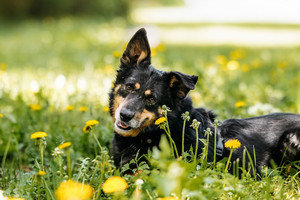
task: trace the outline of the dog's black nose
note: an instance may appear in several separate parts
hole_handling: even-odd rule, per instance
[[[120,113],[120,119],[124,122],[129,122],[134,116],[134,112],[131,111],[127,109],[122,109]]]

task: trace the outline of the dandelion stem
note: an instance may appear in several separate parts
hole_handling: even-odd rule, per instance
[[[66,153],[67,157],[68,172],[68,178],[71,179],[72,178],[71,167],[71,159],[70,150],[68,149]]]
[[[216,165],[216,147],[217,143],[216,145],[217,141],[216,143],[217,139],[217,130],[218,122],[215,122],[214,138],[214,155],[213,166],[215,169]]]
[[[195,153],[194,158],[195,168],[197,164],[197,157],[198,151],[199,139],[198,128],[195,129],[196,133],[196,140]]]
[[[92,134],[94,137],[102,153],[102,147],[98,139],[97,138],[97,137],[93,131]]]
[[[174,152],[172,151],[175,151],[175,155],[178,159],[179,156],[177,148],[175,143],[171,136],[171,134],[168,122],[167,113],[165,115],[166,121],[167,131],[164,127],[164,129],[168,136],[170,140],[172,153]],[[172,147],[172,143],[173,145],[175,147]]]
[[[104,169],[103,168],[104,165],[103,164],[100,170],[101,175],[100,176],[99,187],[98,187],[96,199],[100,199],[99,198],[101,192],[101,189],[103,178]]]
[[[231,149],[227,163],[225,169],[225,173],[229,172],[228,171],[229,164],[232,156],[233,149]]]
[[[185,128],[187,119],[184,119],[182,133],[182,154],[181,154],[183,157],[184,149],[184,142]]]
[[[38,139],[39,145],[40,159],[41,163],[40,166],[41,164],[40,168],[43,172],[44,171],[43,156],[44,147],[43,140],[42,139]]]
[[[8,140],[8,142],[6,146],[4,154],[2,160],[2,164],[1,167],[2,165],[2,170],[4,170],[4,166],[6,161],[6,159],[10,145],[12,136],[11,134]],[[3,184],[5,180],[3,177],[2,181],[3,179]]]

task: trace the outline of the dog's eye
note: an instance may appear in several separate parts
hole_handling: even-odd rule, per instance
[[[156,102],[155,98],[153,97],[148,97],[147,99],[150,104],[155,104]]]
[[[127,84],[126,86],[126,90],[131,91],[133,91],[134,88],[132,84]]]

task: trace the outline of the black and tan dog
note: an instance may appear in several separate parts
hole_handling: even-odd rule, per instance
[[[128,44],[121,58],[121,62],[113,88],[110,93],[110,113],[113,119],[115,133],[112,144],[113,154],[116,166],[120,166],[128,162],[139,154],[138,156],[145,154],[155,146],[158,146],[161,137],[164,131],[154,124],[155,120],[162,116],[162,106],[167,105],[172,111],[168,113],[168,120],[172,137],[176,144],[177,149],[181,149],[182,140],[181,136],[183,124],[182,113],[189,111],[191,119],[196,119],[201,123],[199,129],[200,138],[204,138],[204,131],[208,128],[214,130],[213,122],[215,117],[213,113],[201,108],[193,108],[191,99],[187,95],[190,90],[194,89],[198,77],[184,74],[176,71],[166,72],[160,71],[154,68],[151,64],[151,53],[145,29],[140,29],[132,38]],[[292,114],[276,113],[252,118],[240,119],[229,119],[221,123],[216,133],[218,137],[217,154],[217,159],[219,160],[229,155],[229,150],[223,148],[223,144],[230,139],[238,139],[244,147],[248,149],[252,155],[253,146],[255,150],[256,162],[258,169],[265,165],[269,165],[272,160],[279,165],[283,161],[296,161],[300,160],[300,115]],[[185,130],[184,147],[187,152],[192,146],[195,150],[196,139],[195,130],[187,123]],[[212,135],[209,145],[208,160],[212,162],[214,153],[214,140]],[[243,147],[235,150],[232,156],[233,160],[243,157]],[[203,146],[200,145],[198,151],[199,155]]]

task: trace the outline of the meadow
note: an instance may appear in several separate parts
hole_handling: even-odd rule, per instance
[[[61,19],[47,18],[41,21],[28,20],[17,23],[13,22],[0,21],[0,165],[0,199],[6,197],[30,200],[35,199],[68,199],[68,195],[76,195],[76,199],[236,199],[300,199],[299,163],[294,163],[280,168],[276,166],[264,169],[261,174],[251,176],[256,167],[243,168],[232,174],[226,172],[226,159],[214,165],[204,162],[205,154],[194,162],[202,164],[196,165],[181,158],[173,159],[167,140],[161,140],[161,151],[155,150],[146,157],[151,165],[144,163],[140,164],[134,175],[123,174],[129,168],[125,165],[122,170],[115,169],[110,152],[110,145],[113,134],[113,123],[108,111],[108,93],[114,80],[120,57],[124,48],[126,30],[130,25],[118,18],[108,22],[95,19],[79,19],[66,17]],[[195,105],[213,110],[218,116],[219,121],[229,118],[247,117],[274,112],[300,113],[300,47],[256,48],[232,46],[182,46],[160,43],[152,49],[152,63],[159,69],[168,71],[175,70],[200,76],[195,90],[189,93]],[[230,163],[231,167],[238,167],[234,163]]]

